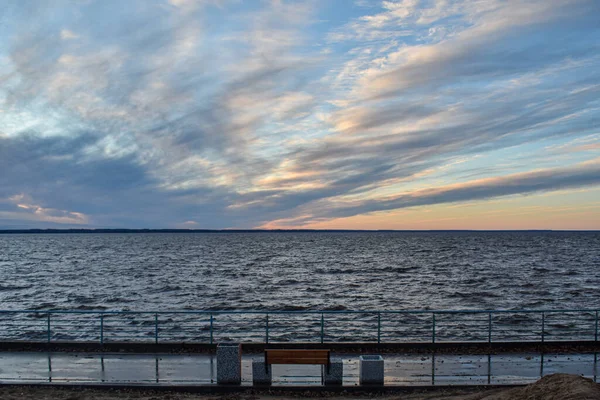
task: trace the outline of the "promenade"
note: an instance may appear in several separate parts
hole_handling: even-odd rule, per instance
[[[109,385],[132,384],[171,386],[205,386],[216,385],[216,356],[208,354],[140,354],[118,353],[30,352],[0,352],[0,383],[88,384],[92,385],[103,384]],[[508,385],[532,383],[543,376],[555,373],[565,373],[583,376],[596,380],[599,371],[597,354],[554,354],[523,353],[519,354],[475,355],[385,354],[385,385],[393,386]],[[285,386],[321,385],[320,367],[309,365],[278,365],[273,367],[273,386]],[[343,386],[358,386],[358,354],[335,353],[344,361]],[[249,354],[242,357],[242,385],[252,385],[251,367],[252,359],[261,355]]]

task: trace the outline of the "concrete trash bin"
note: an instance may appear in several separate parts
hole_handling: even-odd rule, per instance
[[[383,358],[379,355],[363,355],[359,357],[359,381],[360,385],[383,385],[384,381],[384,362]]]
[[[217,384],[232,385],[237,385],[241,384],[241,355],[242,357],[241,345],[236,343],[221,343],[217,345]]]

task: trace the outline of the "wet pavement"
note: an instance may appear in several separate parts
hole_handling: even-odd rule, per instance
[[[216,384],[216,356],[206,354],[145,354],[95,353],[1,352],[0,357],[0,383],[48,383],[135,384],[186,385],[207,385]],[[534,382],[542,376],[554,373],[565,373],[581,375],[595,380],[599,371],[597,354],[523,354],[486,355],[419,355],[385,354],[385,385],[453,385],[524,384]],[[278,386],[321,385],[321,367],[309,365],[274,365],[273,370],[273,384]],[[337,353],[344,361],[344,386],[358,385],[358,355]],[[242,360],[242,385],[252,385],[251,367],[252,359],[261,355],[245,355]]]

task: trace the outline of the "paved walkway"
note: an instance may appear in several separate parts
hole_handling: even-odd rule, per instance
[[[216,384],[216,357],[211,355],[137,354],[126,354],[18,352],[0,352],[0,383],[38,383],[42,382],[69,383],[120,384],[125,383],[179,385],[205,385]],[[447,385],[492,384],[519,384],[533,382],[542,376],[558,372],[582,375],[596,380],[599,369],[596,354],[547,354],[533,354],[490,355],[415,355],[385,354],[385,385]],[[320,366],[303,365],[273,366],[273,385],[320,385]],[[344,385],[358,385],[358,354],[336,354],[344,359]],[[260,355],[245,355],[242,361],[242,373],[243,385],[251,385],[251,359]]]

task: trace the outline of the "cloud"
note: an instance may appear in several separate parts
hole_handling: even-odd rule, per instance
[[[290,118],[300,119],[306,116],[312,105],[312,96],[302,90],[303,69],[311,60],[293,55],[293,49],[302,39],[296,32],[302,28],[304,15],[310,12],[309,6],[298,3],[293,5],[279,4],[252,14],[235,17],[246,32],[233,42],[237,54],[219,56],[211,49],[202,49],[200,41],[189,37],[200,34],[196,23],[203,10],[186,8],[194,15],[173,14],[150,7],[129,22],[130,29],[119,26],[101,32],[96,28],[106,22],[96,18],[77,28],[82,44],[75,45],[54,40],[47,30],[59,28],[50,26],[39,15],[41,31],[28,32],[14,38],[10,56],[12,72],[4,78],[8,85],[6,104],[11,112],[4,120],[17,128],[0,138],[1,195],[12,196],[17,193],[25,193],[38,201],[35,206],[41,210],[76,210],[90,217],[86,220],[93,226],[128,226],[149,227],[174,226],[179,221],[195,221],[199,227],[254,226],[258,218],[226,210],[228,205],[236,202],[245,182],[269,166],[269,161],[259,159],[250,147],[260,140],[262,126]],[[13,122],[15,115],[43,114],[46,120],[23,129]],[[24,217],[28,221],[68,224],[75,221],[64,219],[44,220]],[[271,29],[288,38],[284,43],[273,41]],[[64,28],[57,37],[65,38]]]
[[[296,224],[374,210],[474,198],[479,190],[489,196],[505,196],[511,182],[549,165],[544,148],[574,143],[560,155],[564,166],[580,185],[597,185],[595,179],[583,180],[581,162],[593,158],[596,142],[576,142],[597,133],[600,86],[597,3],[592,1],[479,2],[387,1],[359,9],[363,14],[347,22],[344,15],[324,21],[319,2],[274,2],[252,3],[177,0],[159,3],[90,1],[75,4],[59,3],[39,8],[15,2],[9,9],[12,23],[0,28],[0,181],[0,198],[27,195],[26,209],[7,202],[4,218],[18,224],[17,212],[29,223],[130,227],[196,226],[203,228],[254,227],[280,220]],[[565,181],[538,176],[547,185],[517,184],[521,194],[569,187]],[[508,149],[528,154],[509,166],[498,161]],[[472,175],[501,180],[458,188]],[[439,193],[422,191],[427,187],[439,188]]]
[[[77,34],[67,29],[62,29],[60,33],[61,39],[66,40],[70,40],[77,39],[80,37]]]
[[[430,45],[405,45],[398,51],[387,54],[384,62],[377,62],[381,55],[371,48],[365,53],[372,56],[373,64],[383,64],[385,68],[373,67],[366,61],[361,64],[364,70],[342,77],[353,82],[354,86],[331,104],[340,104],[340,108],[327,114],[324,120],[330,124],[336,133],[304,147],[296,153],[298,161],[291,173],[302,177],[301,165],[310,165],[310,170],[323,171],[319,177],[323,185],[313,191],[324,196],[337,196],[332,188],[339,182],[350,182],[343,190],[348,194],[367,193],[374,188],[412,176],[414,181],[426,171],[436,165],[442,165],[460,154],[476,154],[532,143],[549,138],[565,138],[592,132],[598,121],[592,114],[580,111],[596,108],[599,87],[588,83],[598,81],[600,76],[588,67],[599,64],[595,44],[584,39],[579,46],[550,46],[547,40],[541,41],[536,29],[542,31],[559,20],[567,35],[562,40],[589,32],[591,20],[581,16],[593,6],[588,2],[580,2],[567,11],[559,3],[536,3],[528,7],[508,8],[499,3],[489,9],[473,11],[473,20],[452,37]],[[293,212],[306,215],[310,207],[320,208],[322,203],[316,202]],[[515,35],[528,34],[530,38],[515,45]],[[573,89],[568,93],[555,85],[559,80]],[[374,20],[361,18],[360,24],[372,25]],[[575,20],[582,24],[578,27],[569,25]],[[526,53],[534,53],[536,57],[522,57]],[[302,196],[310,198],[306,191]]]
[[[540,63],[549,64],[563,60],[570,55],[584,56],[596,54],[599,46],[584,42],[582,47],[572,40],[583,31],[597,26],[590,16],[600,11],[599,7],[588,1],[578,1],[568,5],[558,2],[498,3],[493,11],[472,11],[472,24],[449,38],[434,43],[400,47],[397,51],[388,54],[382,68],[371,68],[365,72],[356,90],[362,96],[379,98],[393,96],[401,92],[426,88],[430,90],[446,85],[516,74],[539,68]],[[553,46],[548,46],[547,38],[538,33],[547,25],[553,26],[556,41]],[[513,44],[516,40],[522,41],[518,47]]]
[[[82,213],[73,211],[61,210],[43,207],[34,203],[30,196],[19,194],[3,199],[0,198],[0,220],[31,221],[38,223],[51,223],[71,226],[76,225],[85,225],[89,223],[88,216]]]
[[[323,201],[315,208],[318,212],[304,215],[304,217],[291,220],[292,225],[303,224],[320,221],[326,219],[346,217],[374,212],[428,205],[491,199],[504,196],[519,195],[524,195],[536,192],[553,191],[578,188],[593,185],[600,185],[600,157],[592,161],[579,164],[571,167],[547,169],[492,178],[485,178],[462,183],[418,190],[402,194],[374,200],[347,202]],[[285,226],[290,221],[282,220],[278,223]]]

